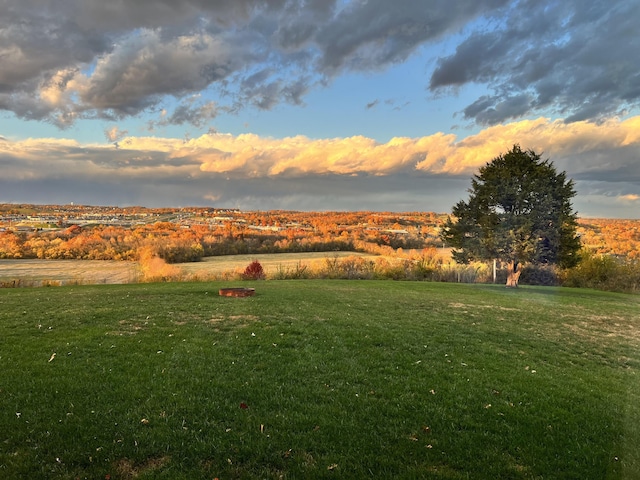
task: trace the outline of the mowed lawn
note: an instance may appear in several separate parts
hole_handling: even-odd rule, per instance
[[[190,283],[70,286],[51,288],[0,289],[0,478],[75,479],[394,478],[477,479],[520,478],[631,479],[640,477],[640,297],[574,289],[522,287],[514,291],[499,286],[380,281],[303,280],[244,283]],[[255,286],[254,298],[218,297],[220,286]]]

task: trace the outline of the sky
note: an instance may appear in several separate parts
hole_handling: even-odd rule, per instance
[[[580,217],[640,218],[640,10],[640,0],[3,0],[0,4],[0,203],[74,204],[161,207],[202,206],[248,210],[349,210],[450,212],[456,202],[467,199],[472,176],[482,166],[516,144],[541,154],[575,182],[574,207]]]

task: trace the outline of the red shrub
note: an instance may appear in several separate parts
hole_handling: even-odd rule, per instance
[[[242,278],[246,280],[258,280],[265,279],[266,275],[265,276],[264,270],[262,266],[257,259],[255,260],[247,266],[243,274],[242,273]]]

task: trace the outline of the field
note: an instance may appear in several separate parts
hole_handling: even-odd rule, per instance
[[[24,285],[57,284],[111,284],[134,283],[139,277],[139,267],[137,262],[80,260],[45,260],[31,259],[11,260],[1,259],[0,264],[0,283],[18,281]],[[350,252],[314,252],[306,253],[247,255],[238,255],[206,257],[200,262],[174,264],[188,278],[193,277],[206,278],[237,270],[241,271],[255,259],[259,259],[267,274],[273,274],[280,268],[294,268],[300,263],[312,266],[326,261],[335,257],[358,256],[366,258],[378,258],[374,256]]]
[[[524,479],[536,478],[633,479],[640,471],[640,298],[636,296],[574,289],[522,287],[516,291],[497,286],[385,281],[302,280],[243,283],[176,283],[121,285],[80,285],[38,289],[0,289],[0,474],[1,478],[94,479],[369,478]],[[219,297],[220,286],[254,285],[257,296],[246,298]]]
[[[238,255],[206,257],[200,262],[185,263],[177,264],[187,275],[204,276],[237,270],[242,271],[249,264],[256,259],[260,262],[268,276],[274,274],[280,269],[289,269],[294,268],[299,264],[304,264],[310,268],[326,263],[327,259],[340,258],[355,256],[370,259],[380,258],[374,255],[364,254],[353,252],[321,252],[287,253],[255,255]]]
[[[84,284],[88,283],[95,284],[132,283],[137,277],[138,264],[134,262],[83,260],[50,260],[28,259],[10,260],[4,259],[0,261],[0,282],[5,283],[16,282],[27,286],[45,283],[52,284]]]

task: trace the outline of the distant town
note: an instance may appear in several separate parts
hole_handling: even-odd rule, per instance
[[[203,226],[218,227],[233,224],[252,230],[278,232],[292,229],[301,230],[316,230],[322,225],[332,224],[332,230],[351,231],[358,229],[408,235],[412,233],[435,238],[439,232],[440,226],[448,215],[429,212],[406,212],[402,213],[382,212],[326,212],[274,211],[242,211],[238,209],[221,209],[208,207],[151,208],[137,206],[129,207],[73,205],[0,204],[0,228],[17,231],[54,230],[67,228],[73,224],[81,227],[96,226],[115,226],[129,228],[163,222],[172,223],[182,227]]]
[[[6,228],[13,228],[17,230],[52,229],[64,228],[72,224],[83,226],[90,225],[113,225],[127,227],[158,222],[171,222],[189,224],[196,218],[202,219],[210,218],[228,219],[235,210],[207,208],[174,208],[153,209],[142,207],[129,207],[74,205],[75,204],[58,205],[5,204],[0,204],[0,225]]]

